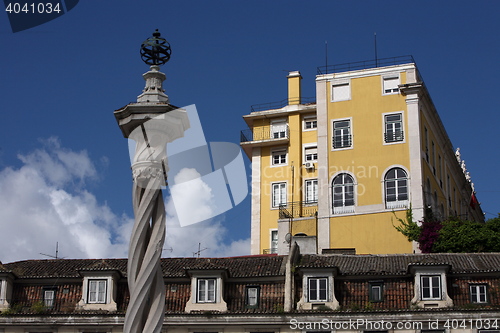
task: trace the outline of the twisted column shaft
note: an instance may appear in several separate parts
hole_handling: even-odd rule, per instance
[[[130,296],[129,304],[126,313],[124,327],[124,333],[160,333],[163,324],[165,308],[165,289],[160,259],[165,239],[166,217],[160,185],[164,181],[162,177],[150,177],[145,185],[134,182],[133,195],[133,201],[135,220],[129,247],[128,268],[128,281]]]

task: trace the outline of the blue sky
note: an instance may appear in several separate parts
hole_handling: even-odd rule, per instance
[[[59,241],[60,256],[73,257],[125,256],[132,216],[130,163],[126,143],[115,121],[113,111],[135,100],[145,86],[141,75],[149,69],[140,59],[139,46],[157,28],[172,46],[172,59],[161,69],[168,76],[164,86],[172,104],[179,106],[196,104],[207,141],[239,143],[239,131],[247,127],[241,117],[249,112],[252,104],[276,101],[286,98],[286,74],[292,70],[300,70],[303,77],[303,95],[314,97],[316,67],[325,65],[325,41],[328,41],[328,64],[334,64],[374,59],[373,34],[377,33],[378,58],[413,54],[454,146],[460,147],[487,218],[496,217],[499,211],[500,181],[498,176],[500,111],[496,100],[500,53],[499,21],[500,1],[421,1],[417,2],[383,1],[232,1],[82,0],[72,11],[50,22],[18,33],[12,33],[6,14],[0,13],[0,91],[2,95],[0,145],[0,256],[1,262],[44,257],[38,253],[54,253],[55,243]],[[247,253],[250,226],[250,202],[248,198],[224,215],[193,227],[187,234],[171,227],[175,239],[167,239],[165,255],[191,256],[201,242],[205,255],[234,255]]]

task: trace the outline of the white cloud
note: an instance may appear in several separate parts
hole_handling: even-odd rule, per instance
[[[213,216],[214,192],[203,180],[195,169],[183,168],[174,178],[174,184],[188,184],[190,186],[172,187],[172,197],[168,197],[166,202],[167,218],[167,232],[164,256],[193,256],[199,249],[204,249],[200,255],[207,257],[247,255],[250,249],[250,240],[238,240],[226,245],[227,230],[223,225],[223,215],[210,219],[205,218]],[[180,223],[179,218],[196,221],[205,221],[197,224]],[[176,188],[183,190],[176,192]]]
[[[61,147],[58,139],[52,138],[45,142],[45,147],[18,158],[24,163],[19,169],[7,168],[0,171],[0,228],[0,261],[5,262],[24,259],[43,258],[40,253],[55,255],[54,249],[57,241],[59,244],[60,256],[72,258],[124,257],[128,248],[128,236],[123,233],[133,221],[125,216],[117,216],[104,204],[99,204],[94,195],[85,190],[85,180],[97,178],[96,170],[86,151],[76,152]]]
[[[0,171],[0,261],[5,262],[29,259],[46,259],[40,253],[55,255],[55,244],[59,243],[59,256],[69,258],[98,258],[127,257],[128,243],[134,219],[128,216],[115,214],[105,203],[99,203],[94,195],[86,190],[86,182],[96,180],[99,176],[86,150],[78,152],[62,147],[55,137],[44,142],[44,146],[28,154],[18,156],[23,164],[19,168],[7,167]],[[164,247],[173,251],[164,251],[164,256],[193,256],[193,252],[198,251],[198,243],[208,250],[202,251],[202,256],[231,256],[248,254],[250,249],[249,240],[226,241],[228,235],[220,217],[186,227],[180,227],[171,199],[167,196],[167,241]],[[189,211],[195,218],[210,213],[213,193],[210,188],[198,178],[196,171],[187,169],[178,177],[188,177],[194,185],[188,193],[183,193],[180,207]]]

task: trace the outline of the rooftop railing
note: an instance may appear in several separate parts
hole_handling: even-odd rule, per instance
[[[355,70],[359,70],[373,68],[398,65],[409,63],[415,63],[413,56],[407,55],[403,56],[384,58],[364,61],[354,62],[332,65],[325,66],[321,66],[317,68],[317,74],[319,75],[333,73],[343,72]]]
[[[306,105],[315,104],[317,98],[313,97],[303,97],[299,99],[285,99],[280,101],[257,104],[251,106],[251,112],[255,112],[259,111],[268,110],[278,109],[282,108],[287,105],[293,104],[297,104]]]
[[[303,201],[299,202],[289,202],[285,205],[279,207],[279,219],[291,218],[308,217],[312,217],[316,216],[318,210],[317,206],[317,202],[307,201]]]

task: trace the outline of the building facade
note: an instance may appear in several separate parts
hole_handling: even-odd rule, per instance
[[[415,221],[422,221],[426,215],[441,219],[452,216],[484,222],[484,217],[475,197],[473,185],[459,150],[454,149],[412,57],[400,57],[369,62],[355,63],[320,68],[316,77],[316,98],[308,99],[301,97],[301,74],[296,71],[288,74],[288,99],[281,102],[255,106],[250,114],[243,116],[250,129],[242,132],[241,145],[252,163],[251,253],[287,253],[292,239],[300,243],[305,251],[312,253],[348,253],[371,254],[418,252],[418,246],[410,242],[393,227],[397,218],[405,218],[406,210],[411,207]]]
[[[226,258],[174,258],[162,259],[163,280],[166,288],[166,312],[163,333],[289,333],[294,332],[307,333],[344,331],[348,333],[372,332],[459,333],[496,333],[500,327],[500,253],[468,254],[447,254],[329,255],[301,254],[299,246],[294,242],[289,255],[266,255]],[[0,265],[0,333],[52,333],[123,332],[124,315],[129,301],[126,259],[59,259],[55,260],[27,260]]]

